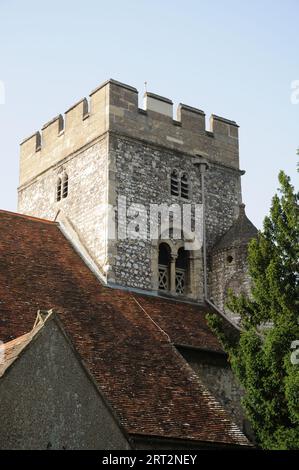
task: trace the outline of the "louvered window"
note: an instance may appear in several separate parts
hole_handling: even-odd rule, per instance
[[[61,200],[62,192],[62,182],[61,178],[58,178],[57,182],[56,193],[56,200],[59,201]]]
[[[179,181],[178,174],[176,170],[174,170],[171,175],[171,195],[176,196],[180,195],[179,194]]]
[[[189,185],[188,178],[186,174],[183,174],[181,178],[181,197],[185,199],[188,199],[189,197]]]
[[[64,175],[63,179],[62,192],[62,198],[66,198],[68,195],[68,175]]]

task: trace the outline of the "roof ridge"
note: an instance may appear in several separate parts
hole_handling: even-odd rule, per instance
[[[36,222],[41,222],[47,224],[54,225],[58,225],[58,223],[57,222],[42,218],[40,218],[23,214],[16,212],[0,209],[0,215],[3,214],[11,215],[15,217],[18,217],[30,220]]]

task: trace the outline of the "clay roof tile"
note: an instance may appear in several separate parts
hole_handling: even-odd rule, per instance
[[[231,421],[227,414],[201,383],[197,376],[172,344],[189,341],[205,349],[221,350],[219,343],[207,327],[202,309],[195,306],[142,296],[136,302],[132,293],[123,290],[109,288],[102,285],[76,252],[56,224],[2,211],[0,215],[0,338],[5,342],[23,335],[34,322],[37,310],[54,310],[84,363],[97,381],[102,392],[129,434],[237,445],[249,445],[247,439]]]

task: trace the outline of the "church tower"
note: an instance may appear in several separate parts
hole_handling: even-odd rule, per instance
[[[219,307],[223,308],[223,295],[214,295],[217,283],[227,282],[219,272],[218,262],[213,247],[236,222],[242,201],[239,162],[238,124],[213,114],[210,119],[210,129],[206,130],[205,113],[199,109],[182,104],[178,106],[176,117],[173,116],[173,104],[170,99],[148,92],[144,96],[144,106],[139,108],[137,89],[110,79],[92,92],[88,100],[84,98],[69,109],[46,124],[36,133],[21,143],[18,212],[60,222],[61,228],[105,283],[143,291],[156,295],[172,296],[184,300],[202,302],[212,294]],[[160,223],[158,231],[153,230],[153,216]],[[161,226],[166,220],[170,221],[170,229],[164,231]],[[201,243],[194,243],[198,230],[203,232],[198,238]],[[201,213],[201,227],[197,227],[196,222]],[[185,224],[185,214],[189,214],[190,222]],[[234,272],[238,272],[238,265],[232,264]]]

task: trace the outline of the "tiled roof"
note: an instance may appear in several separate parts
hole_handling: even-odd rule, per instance
[[[226,413],[201,384],[198,378],[169,340],[167,333],[174,337],[174,342],[185,342],[188,338],[188,326],[182,333],[162,323],[162,313],[171,315],[172,322],[183,313],[189,324],[196,314],[195,307],[185,304],[171,303],[171,310],[167,313],[170,302],[158,299],[147,299],[143,296],[138,297],[137,302],[130,292],[102,286],[61,232],[57,224],[1,211],[0,216],[0,339],[7,341],[22,335],[32,326],[38,309],[45,310],[52,309],[58,313],[64,327],[85,364],[97,381],[101,389],[129,434],[184,439],[229,444],[248,445],[247,439],[231,421]],[[192,341],[204,347],[217,349],[217,344],[201,318],[193,328],[201,327],[198,335],[194,333]],[[157,320],[161,323],[166,332],[157,327]],[[150,309],[152,313],[152,320],[148,315]],[[199,308],[198,317],[203,315]]]
[[[136,298],[145,311],[150,313],[151,318],[170,336],[171,340],[175,345],[190,346],[211,352],[223,353],[223,350],[216,336],[212,334],[206,323],[205,316],[210,310],[203,306],[199,306],[191,303],[179,302],[172,300],[164,299],[160,297],[142,296],[140,295]]]

